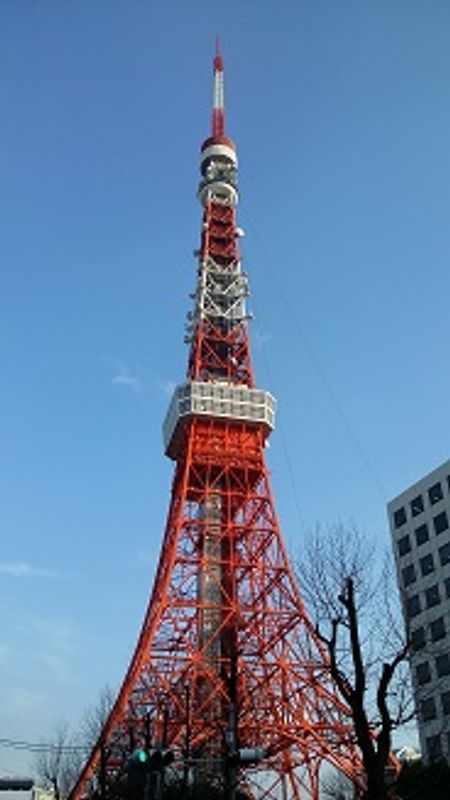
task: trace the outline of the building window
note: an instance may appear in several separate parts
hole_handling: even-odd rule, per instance
[[[435,584],[425,591],[426,604],[427,608],[432,607],[440,603],[440,593],[438,584]]]
[[[444,566],[449,563],[450,563],[450,542],[446,544],[439,548],[439,554],[441,565]]]
[[[399,556],[402,556],[411,551],[411,546],[410,542],[409,535],[405,535],[400,539],[399,540],[397,544]]]
[[[426,738],[426,748],[429,759],[433,761],[442,758],[442,747],[441,742],[440,735],[435,735]]]
[[[416,580],[416,575],[414,565],[410,564],[402,570],[403,584],[405,588]]]
[[[402,526],[406,521],[406,512],[404,507],[402,507],[395,511],[393,517],[394,521],[394,525],[396,529]]]
[[[417,546],[419,546],[428,541],[429,537],[428,528],[426,524],[421,524],[415,531],[416,542]]]
[[[449,715],[450,713],[450,691],[446,691],[441,694],[441,699],[443,714],[445,715]]]
[[[432,641],[435,642],[445,637],[446,633],[444,618],[440,617],[432,622],[430,625],[431,637]]]
[[[425,635],[425,631],[424,627],[420,627],[411,631],[411,646],[413,651],[416,652],[423,648],[426,643]]]
[[[434,570],[434,563],[432,554],[428,554],[421,558],[420,561],[421,574],[424,576],[431,574]]]
[[[446,597],[447,599],[450,598],[450,577],[447,577],[444,582]]]
[[[437,535],[443,532],[448,529],[448,520],[447,515],[445,511],[443,511],[435,517],[433,519],[434,528]]]
[[[436,718],[436,707],[435,703],[434,698],[430,697],[422,701],[420,705],[421,716],[423,721],[429,721]]]
[[[421,608],[419,595],[414,595],[406,599],[406,613],[408,618],[412,618],[421,612]]]
[[[424,505],[422,495],[419,495],[413,499],[410,503],[411,513],[414,518],[416,516],[424,511]]]
[[[428,541],[430,537],[428,533],[428,527],[425,523],[419,526],[414,532],[416,535],[416,543],[418,547]]]
[[[429,499],[431,504],[434,504],[440,501],[443,497],[442,487],[439,481],[429,488],[428,493]]]
[[[422,685],[429,682],[431,679],[431,675],[429,663],[426,661],[416,666],[416,671],[417,681],[419,685]]]
[[[438,677],[442,677],[450,674],[450,657],[448,653],[446,653],[436,657],[435,660]]]

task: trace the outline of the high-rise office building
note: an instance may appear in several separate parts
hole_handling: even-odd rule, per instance
[[[406,629],[411,642],[410,663],[421,748],[425,759],[430,760],[444,757],[450,762],[450,459],[411,486],[388,503],[388,512]]]

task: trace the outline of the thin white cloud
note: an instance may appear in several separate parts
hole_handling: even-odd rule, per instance
[[[0,573],[11,577],[22,578],[34,577],[41,578],[54,578],[54,573],[23,561],[17,561],[15,562],[0,562]]]
[[[112,379],[112,383],[117,386],[120,386],[135,392],[141,388],[141,382],[137,376],[130,371],[124,368],[119,369]]]
[[[156,373],[148,362],[148,359],[142,358],[139,360],[135,359],[130,362],[113,357],[108,357],[106,360],[111,374],[110,381],[113,386],[119,387],[134,393],[146,393],[154,391],[156,389],[166,397],[171,397],[178,382],[166,378]]]
[[[143,387],[144,370],[142,364],[139,360],[133,359],[131,363],[126,359],[114,356],[105,356],[104,360],[110,374],[110,381],[112,385],[134,392],[140,391]]]

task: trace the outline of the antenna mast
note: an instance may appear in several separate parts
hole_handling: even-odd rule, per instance
[[[216,38],[216,52],[213,64],[214,74],[214,88],[213,103],[212,126],[212,136],[215,138],[225,136],[225,117],[224,94],[224,65],[220,50],[220,41],[218,35]]]

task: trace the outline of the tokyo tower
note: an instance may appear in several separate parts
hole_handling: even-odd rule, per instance
[[[203,216],[192,310],[188,314],[187,340],[189,352],[186,380],[176,387],[163,427],[165,454],[175,462],[171,501],[156,576],[138,642],[114,706],[72,792],[70,800],[113,795],[108,788],[121,782],[131,755],[139,746],[148,752],[170,751],[173,756],[170,772],[191,784],[202,774],[228,788],[231,798],[237,784],[252,798],[272,800],[319,798],[321,771],[326,762],[354,779],[361,773],[347,708],[340,700],[331,681],[326,654],[305,609],[279,527],[265,461],[265,446],[275,424],[275,401],[270,393],[256,386],[251,362],[246,303],[249,293],[248,278],[241,266],[236,211],[238,197],[236,144],[226,135],[223,61],[218,48],[213,62],[214,92],[211,135],[201,144],[199,197]]]

